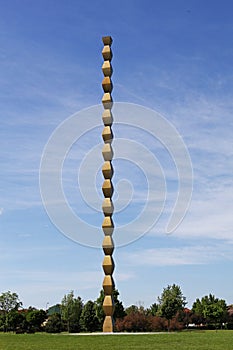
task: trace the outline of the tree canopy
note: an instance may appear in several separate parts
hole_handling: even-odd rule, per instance
[[[62,320],[66,323],[68,332],[79,332],[80,330],[80,318],[82,311],[83,307],[83,303],[82,298],[78,296],[77,298],[74,297],[74,293],[72,290],[71,292],[64,296],[61,303],[61,316]]]
[[[81,329],[85,331],[90,332],[96,331],[99,327],[98,320],[96,313],[96,309],[95,304],[93,301],[89,300],[84,306],[81,314],[80,321]]]
[[[12,310],[17,310],[22,306],[22,302],[19,299],[19,295],[18,297],[17,293],[12,293],[9,291],[5,292],[0,295],[0,310],[1,310],[5,313],[7,313],[11,311]]]
[[[227,319],[227,306],[225,300],[217,298],[214,295],[210,294],[205,296],[200,300],[201,299],[195,299],[197,300],[193,303],[192,310],[196,315],[199,315],[200,319],[205,323],[209,325],[213,324],[216,329],[219,325],[221,326]]]
[[[14,328],[17,319],[18,321],[20,317],[17,312],[20,307],[22,306],[22,302],[19,299],[19,297],[17,293],[13,293],[9,291],[5,292],[3,292],[0,296],[0,309],[1,311],[0,326],[4,331],[8,331],[13,326]]]
[[[170,320],[176,315],[178,311],[183,310],[186,304],[186,298],[184,297],[180,287],[178,285],[172,284],[174,285],[169,285],[165,288],[164,288],[160,298],[159,296],[158,299],[158,312],[159,316],[164,317],[168,320],[168,330],[170,325]]]

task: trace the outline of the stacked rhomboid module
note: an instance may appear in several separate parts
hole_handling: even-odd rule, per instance
[[[102,246],[104,253],[103,268],[105,275],[103,283],[104,295],[103,307],[105,315],[103,326],[103,332],[114,332],[114,322],[113,318],[114,310],[113,292],[114,288],[114,281],[112,276],[114,269],[114,261],[112,257],[114,247],[114,243],[112,237],[114,226],[112,218],[113,210],[114,210],[112,201],[113,189],[112,181],[111,181],[113,174],[112,160],[113,156],[113,152],[111,144],[113,139],[113,135],[111,127],[113,122],[112,112],[111,111],[113,103],[111,94],[113,87],[111,79],[112,71],[111,61],[112,57],[112,53],[111,49],[112,39],[109,35],[102,38],[104,46],[102,53],[104,60],[102,67],[102,69],[104,76],[102,83],[104,94],[102,100],[104,111],[102,117],[104,128],[102,134],[104,145],[102,150],[102,154],[104,159],[104,163],[102,168],[102,172],[104,177],[104,181],[102,186],[102,190],[105,198],[104,199],[102,207],[104,215],[102,227],[104,234],[104,238]]]

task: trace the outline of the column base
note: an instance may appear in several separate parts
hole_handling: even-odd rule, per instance
[[[112,316],[105,316],[105,319],[103,325],[103,332],[106,333],[110,333],[114,332],[114,321]]]

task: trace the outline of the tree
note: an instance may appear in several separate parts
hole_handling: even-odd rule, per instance
[[[186,298],[184,297],[180,287],[178,285],[172,284],[174,285],[169,285],[165,288],[164,288],[160,298],[158,298],[159,305],[158,308],[158,313],[161,317],[165,317],[168,321],[168,332],[170,329],[170,323],[172,318],[176,315],[178,311],[183,310],[186,304]]]
[[[27,328],[27,324],[25,316],[25,314],[20,312],[17,310],[12,310],[10,311],[9,311],[6,318],[7,328],[8,331],[19,332],[25,332]]]
[[[83,331],[92,332],[97,331],[99,328],[99,322],[96,313],[96,309],[95,304],[93,301],[89,300],[84,306],[82,310],[82,313],[80,318],[80,322],[81,328]]]
[[[48,333],[60,333],[62,330],[62,324],[61,315],[59,313],[55,313],[50,316],[49,317],[47,323],[46,321],[45,330]]]
[[[120,294],[118,290],[116,289],[114,289],[113,292],[114,305],[115,309],[114,314],[113,316],[115,320],[119,318],[121,319],[126,315],[123,304],[119,299],[120,298],[118,298]]]
[[[82,312],[83,304],[82,299],[79,297],[75,298],[74,296],[74,292],[72,290],[71,292],[63,297],[61,305],[61,314],[62,320],[66,323],[67,329],[69,333],[75,332],[79,332],[80,330],[80,317]]]
[[[193,305],[192,310],[195,314],[200,315],[208,326],[213,326],[217,329],[218,325],[219,326],[221,327],[223,322],[227,321],[227,306],[225,300],[217,298],[214,295],[210,294],[207,296],[202,297],[201,301],[197,298]]]
[[[139,304],[138,305],[134,305],[134,304],[130,306],[125,309],[125,315],[136,314],[140,313],[139,314],[148,316],[151,315],[149,316],[153,315],[151,313],[150,307],[149,309],[145,309],[143,305],[139,302]]]
[[[0,310],[1,310],[6,313],[10,312],[12,310],[18,310],[22,305],[22,301],[21,303],[18,296],[16,293],[12,293],[9,291],[7,292],[5,292],[0,295]]]
[[[47,314],[46,311],[42,310],[43,309],[38,310],[35,308],[30,307],[27,312],[26,315],[26,321],[28,322],[29,326],[29,330],[34,332],[35,331],[41,331],[41,328],[43,323],[46,319],[47,318]]]
[[[126,316],[127,315],[134,314],[139,312],[139,309],[137,305],[132,305],[128,307],[125,309]]]
[[[199,325],[204,324],[206,321],[203,314],[203,306],[200,300],[200,299],[197,298],[195,302],[193,303],[192,310],[193,314],[192,317],[192,321],[195,323],[193,324]]]
[[[153,303],[146,311],[148,315],[156,316],[158,311],[158,305],[157,303]]]
[[[22,306],[22,302],[20,301],[18,296],[16,293],[12,293],[9,291],[5,292],[0,295],[0,300],[1,320],[1,324],[2,322],[4,332],[8,331],[9,326],[8,325],[8,314],[12,311],[16,311]]]

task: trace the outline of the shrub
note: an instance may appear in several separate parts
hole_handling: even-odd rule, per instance
[[[57,313],[54,314],[50,316],[49,317],[44,328],[47,333],[60,333],[62,330],[62,326],[61,315]]]

